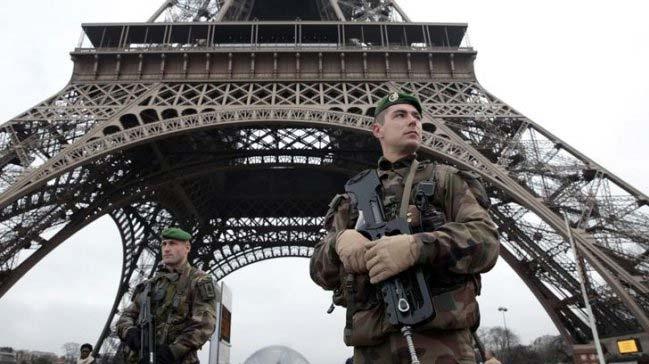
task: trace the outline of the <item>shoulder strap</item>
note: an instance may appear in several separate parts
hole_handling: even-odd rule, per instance
[[[415,173],[419,164],[419,163],[415,158],[411,164],[407,177],[405,181],[403,193],[399,212],[399,216],[405,219],[407,214],[411,191]]]

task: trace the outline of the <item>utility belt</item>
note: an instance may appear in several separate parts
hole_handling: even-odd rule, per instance
[[[339,306],[348,307],[351,300],[358,311],[360,310],[374,307],[383,303],[380,293],[376,285],[371,284],[367,275],[353,274],[349,274],[345,273],[341,280],[341,285],[333,291],[333,303]],[[469,275],[443,276],[436,274],[433,269],[425,271],[425,279],[432,295],[435,296],[454,290],[470,281],[475,282],[476,292],[476,296],[480,294],[481,282],[480,275]],[[351,287],[347,285],[351,275]]]
[[[369,346],[381,344],[390,334],[398,332],[398,327],[391,325],[385,315],[385,307],[383,301],[374,285],[370,284],[367,275],[350,275],[354,277],[353,282],[362,284],[345,287],[346,278],[342,280],[343,284],[334,293],[334,302],[347,308],[344,340],[347,346]],[[470,329],[474,329],[479,323],[479,314],[477,302],[475,298],[480,292],[480,275],[468,276],[444,277],[445,282],[450,284],[443,286],[436,282],[427,280],[431,294],[431,299],[436,312],[435,316],[429,320],[413,327],[414,331]],[[342,294],[344,289],[348,292],[353,292],[352,296],[348,293]],[[369,294],[363,297],[360,292],[366,292]],[[433,274],[427,274],[427,279],[432,278]],[[353,298],[349,301],[347,297]]]

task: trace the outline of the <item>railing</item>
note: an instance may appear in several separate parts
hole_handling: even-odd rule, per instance
[[[390,23],[320,22],[234,22],[230,23],[135,23],[113,24],[82,24],[83,33],[77,49],[116,49],[120,50],[137,49],[220,48],[257,48],[261,47],[312,48],[386,49],[451,48],[471,48],[465,37],[467,24],[425,23]]]
[[[416,45],[408,46],[392,46],[388,47],[376,46],[340,46],[336,44],[299,44],[301,45],[273,43],[275,44],[260,44],[256,45],[244,44],[216,44],[209,47],[205,46],[182,44],[174,45],[152,44],[133,45],[123,48],[114,47],[92,48],[76,48],[72,53],[81,54],[112,53],[122,53],[163,52],[224,52],[233,51],[235,52],[244,50],[249,51],[257,51],[272,50],[306,52],[325,51],[348,51],[375,52],[398,51],[421,52],[439,52],[443,53],[454,52],[470,52],[474,49],[470,47],[432,47]]]

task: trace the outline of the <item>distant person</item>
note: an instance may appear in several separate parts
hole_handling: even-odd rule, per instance
[[[78,360],[77,358],[77,364],[88,364],[93,363],[95,362],[95,358],[91,355],[93,348],[92,344],[86,343],[80,346],[80,356]]]
[[[485,352],[486,362],[483,364],[502,364],[495,356],[493,352],[490,350],[486,350]]]

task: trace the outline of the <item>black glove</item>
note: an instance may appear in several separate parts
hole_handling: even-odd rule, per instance
[[[128,330],[127,331],[125,337],[125,342],[128,347],[133,351],[137,351],[140,349],[140,345],[141,337],[140,329],[136,327],[137,328],[132,328]]]
[[[157,348],[156,359],[157,364],[173,364],[177,362],[177,361],[174,356],[169,347],[169,346],[165,345],[164,346],[160,346]]]

